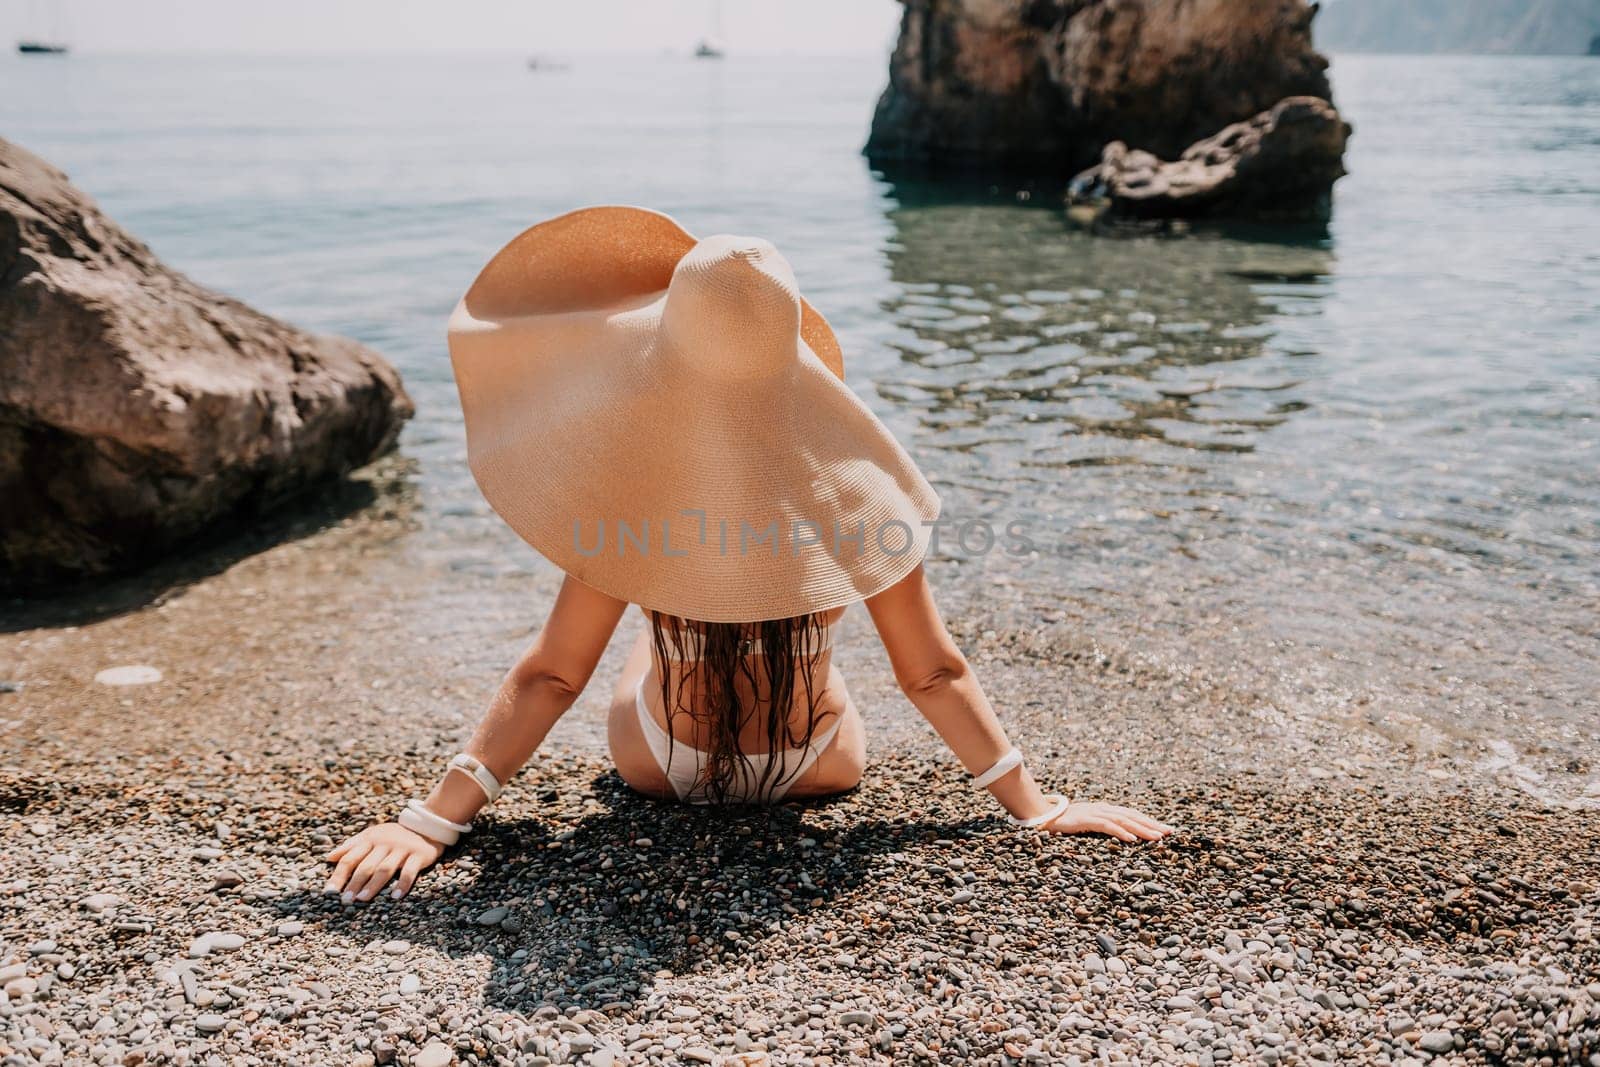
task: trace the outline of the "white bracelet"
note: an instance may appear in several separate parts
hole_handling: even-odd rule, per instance
[[[1026,819],[1019,819],[1014,816],[1007,816],[1009,822],[1014,826],[1020,828],[1036,828],[1042,826],[1046,826],[1062,815],[1071,803],[1070,799],[1064,795],[1054,794],[1046,797],[1047,800],[1054,800],[1052,807],[1042,814]]]
[[[396,820],[399,825],[439,845],[447,847],[456,843],[461,835],[457,831],[442,829],[408,807],[401,810]]]
[[[421,799],[411,799],[400,813],[397,820],[400,825],[445,846],[454,845],[462,834],[472,831],[472,824],[459,824],[444,818],[429,810]]]
[[[1024,762],[1023,755],[1017,747],[1013,746],[992,765],[989,769],[974,777],[973,785],[978,788],[986,788]]]
[[[503,789],[503,785],[483,763],[471,755],[463,752],[452,758],[447,766],[447,775],[450,770],[458,770],[470,776],[485,794],[487,804],[493,804]]]

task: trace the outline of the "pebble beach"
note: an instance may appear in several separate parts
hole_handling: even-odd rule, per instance
[[[1228,1064],[1600,1063],[1600,841],[1592,811],[1557,806],[1325,722],[1284,717],[1232,661],[1155,662],[1105,634],[1055,621],[996,629],[994,596],[948,595],[945,614],[1038,776],[1063,790],[1137,804],[1181,830],[1155,846],[1012,831],[897,691],[863,612],[851,612],[838,657],[867,716],[870,765],[861,788],[841,798],[762,809],[703,811],[635,797],[609,768],[601,729],[610,680],[640,620],[630,615],[589,691],[487,817],[405,900],[346,906],[322,892],[329,846],[423,791],[461,743],[556,587],[553,572],[513,579],[431,574],[403,549],[412,505],[380,477],[366,507],[307,516],[79,599],[11,606],[0,641],[6,745],[0,787],[0,1064],[830,1064],[869,1062]],[[153,667],[160,681],[118,686],[93,680],[102,670]]]

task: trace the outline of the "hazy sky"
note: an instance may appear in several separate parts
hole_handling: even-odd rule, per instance
[[[690,47],[710,27],[712,0],[272,0],[266,3],[241,0],[0,0],[0,40],[8,50],[19,36],[52,36],[58,7],[62,10],[65,34],[77,49],[99,51],[202,50],[248,51],[432,51],[509,50],[532,53],[677,50]],[[724,37],[731,48],[744,52],[860,53],[885,51],[892,41],[901,6],[894,0],[722,0]]]

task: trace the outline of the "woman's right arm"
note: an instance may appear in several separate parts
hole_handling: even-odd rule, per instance
[[[582,692],[600,660],[627,605],[570,577],[565,579],[544,627],[503,679],[465,751],[481,762],[498,783],[506,783],[525,763]],[[393,878],[393,897],[404,896],[420,872],[441,856],[445,846],[398,823],[386,822],[364,830],[328,853],[326,860],[336,864],[325,891],[342,894],[346,902],[372,899]],[[429,812],[457,824],[467,824],[486,803],[485,790],[464,773],[445,772],[423,805]]]
[[[978,680],[945,626],[920,563],[905,579],[865,602],[885,647],[901,689],[943,739],[970,774],[980,775],[1009,752],[1011,745]],[[1172,829],[1131,808],[1111,804],[1082,802],[1069,805],[1060,815],[1041,828],[1057,832],[1095,832],[1108,834],[1126,841],[1159,839]],[[987,788],[1015,818],[1029,819],[1047,812],[1052,806],[1024,764],[1004,774]]]

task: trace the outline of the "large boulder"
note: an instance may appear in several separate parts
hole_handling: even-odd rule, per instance
[[[1069,186],[1068,201],[1107,208],[1116,216],[1139,218],[1247,217],[1257,219],[1306,220],[1324,218],[1328,212],[1330,187],[1344,172],[1342,159],[1350,128],[1326,101],[1312,97],[1291,97],[1247,121],[1234,124],[1188,148],[1176,161],[1165,161],[1148,152],[1132,149],[1119,141],[1106,146],[1100,163],[1077,176]]]
[[[899,40],[891,60],[889,82],[876,111],[866,153],[876,162],[912,161],[949,166],[1022,169],[1067,177],[1097,162],[1105,145],[1117,140],[1167,159],[1230,124],[1248,119],[1292,95],[1331,98],[1325,59],[1312,46],[1310,26],[1317,7],[1300,0],[905,0]]]
[[[231,518],[248,515],[369,461],[391,447],[413,408],[394,369],[378,353],[347,339],[313,336],[194,283],[163,265],[149,249],[110,220],[56,168],[0,138],[0,558],[0,587],[18,589],[101,575],[142,563]]]

